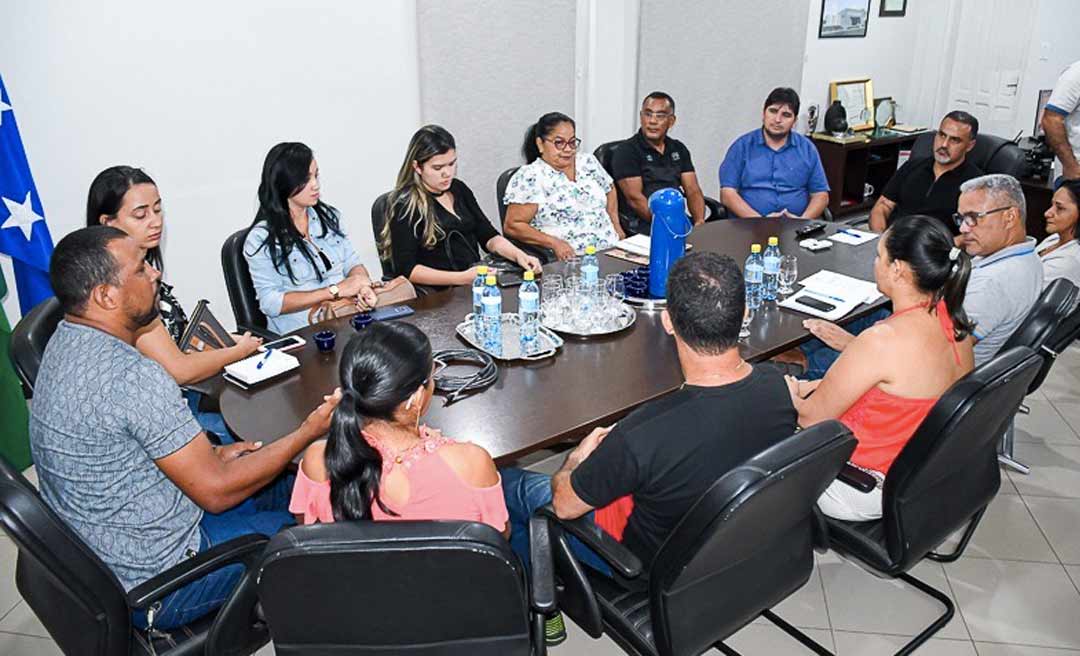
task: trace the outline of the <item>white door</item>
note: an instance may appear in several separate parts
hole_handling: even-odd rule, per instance
[[[1015,124],[1022,73],[1025,69],[1038,0],[964,0],[959,17],[955,55],[946,111],[958,109],[972,113],[980,122],[980,132],[1008,138],[1016,136],[1010,133]]]

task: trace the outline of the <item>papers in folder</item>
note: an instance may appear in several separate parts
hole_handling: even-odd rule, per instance
[[[845,228],[828,237],[831,241],[851,245],[860,245],[871,241],[879,236],[878,233],[850,228]]]
[[[649,256],[651,243],[649,235],[641,234],[637,234],[615,243],[614,247],[636,255]]]
[[[292,355],[276,349],[268,350],[269,355],[264,358],[265,353],[259,353],[226,366],[225,371],[225,377],[243,387],[251,386],[297,368],[300,366],[299,360]],[[264,363],[259,367],[260,362]]]
[[[866,281],[826,270],[822,270],[808,277],[801,282],[803,288],[778,304],[779,306],[832,321],[842,318],[862,303],[871,303],[877,300],[881,295],[874,282]],[[830,310],[813,307],[807,304],[805,299],[810,299],[810,303],[824,303],[834,308]]]

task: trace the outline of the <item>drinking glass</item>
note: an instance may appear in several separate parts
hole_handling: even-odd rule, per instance
[[[791,294],[794,290],[793,285],[797,279],[798,275],[797,257],[793,255],[784,255],[781,259],[780,263],[779,276],[780,287],[779,292],[784,295]]]
[[[608,294],[620,303],[624,301],[626,297],[626,286],[624,278],[621,274],[611,274],[605,277],[605,288]]]
[[[738,337],[741,339],[745,339],[751,335],[749,328],[752,322],[754,314],[754,311],[749,309],[749,299],[747,299],[747,307],[742,320],[741,327]]]

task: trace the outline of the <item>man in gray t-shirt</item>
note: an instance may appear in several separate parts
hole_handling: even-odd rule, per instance
[[[31,409],[30,436],[43,498],[112,570],[127,591],[187,558],[232,538],[251,533],[271,534],[292,521],[284,495],[255,494],[273,482],[296,455],[328,430],[331,413],[340,395],[332,395],[295,431],[264,447],[258,441],[213,447],[192,416],[174,380],[158,363],[140,354],[134,346],[137,335],[158,318],[159,275],[133,240],[116,228],[97,226],[72,232],[57,244],[50,265],[50,280],[65,315],[45,350]],[[154,628],[167,629],[189,623],[220,606],[236,586],[241,570],[226,566],[163,598],[153,620]],[[133,618],[137,625],[146,627],[148,618],[142,611]]]
[[[962,184],[957,213],[962,217],[958,242],[972,258],[972,269],[965,295],[964,308],[969,318],[977,324],[973,334],[975,363],[979,366],[992,359],[1027,316],[1042,291],[1043,267],[1035,251],[1036,239],[1027,236],[1025,224],[1026,205],[1021,186],[1015,178],[1001,174],[991,174],[972,179]]]

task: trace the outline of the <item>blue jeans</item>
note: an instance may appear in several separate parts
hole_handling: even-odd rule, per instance
[[[551,477],[545,474],[514,468],[505,468],[500,470],[504,495],[511,527],[510,543],[512,548],[528,569],[530,562],[529,520],[536,510],[552,502]],[[567,535],[571,551],[577,560],[606,575],[611,576],[610,567],[601,557],[574,537]],[[585,516],[589,522],[593,521],[593,512]]]
[[[831,365],[839,358],[840,352],[833,349],[821,341],[815,338],[808,341],[799,346],[800,350],[807,356],[808,366],[803,378],[807,380],[815,380],[823,378]],[[867,316],[844,325],[843,328],[854,335],[859,334],[876,323],[890,316],[891,312],[883,308]]]
[[[251,534],[272,536],[282,529],[295,524],[295,518],[287,510],[295,476],[280,476],[276,481],[235,507],[218,514],[204,513],[199,526],[200,538],[199,553],[234,538]],[[161,600],[161,607],[154,617],[155,629],[167,630],[188,624],[208,614],[223,605],[237,585],[243,573],[243,565],[238,563],[221,568],[173,592]],[[132,621],[139,630],[147,627],[146,611],[135,611]]]
[[[217,435],[222,445],[230,444],[238,441],[228,428],[221,414],[216,412],[199,411],[199,403],[203,395],[199,392],[192,390],[185,390],[184,395],[188,402],[189,407],[195,419],[203,430],[212,432]]]

